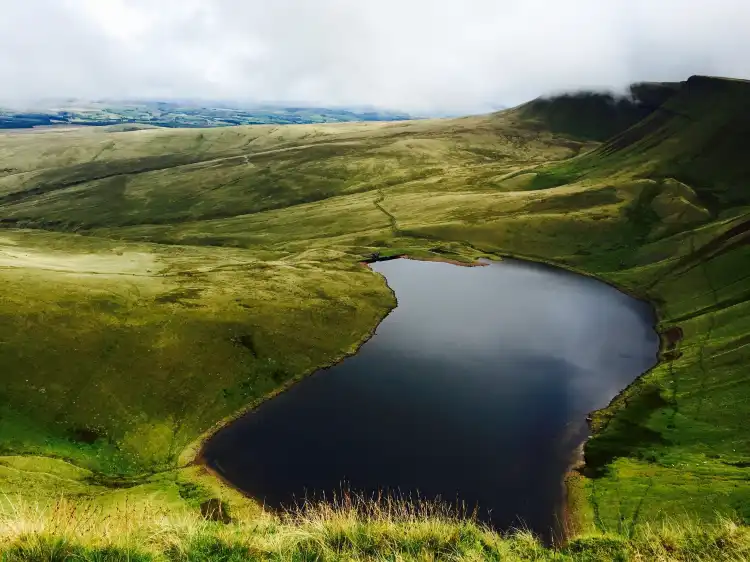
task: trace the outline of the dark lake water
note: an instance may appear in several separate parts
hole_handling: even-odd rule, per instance
[[[328,496],[344,487],[360,492],[386,491],[478,507],[479,518],[502,530],[523,525],[547,537],[558,524],[563,492],[562,479],[576,448],[588,434],[585,419],[590,411],[605,406],[622,389],[656,362],[658,344],[652,308],[601,282],[547,266],[508,260],[483,267],[465,268],[444,263],[398,260],[376,263],[372,268],[385,276],[400,304],[379,326],[374,337],[353,356],[332,368],[316,373],[219,432],[203,449],[206,462],[235,486],[272,507],[289,506],[305,497]]]

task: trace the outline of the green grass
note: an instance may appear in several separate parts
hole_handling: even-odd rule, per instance
[[[229,249],[123,244],[78,236],[8,231],[0,242],[0,262],[15,264],[2,270],[4,297],[0,304],[0,351],[6,376],[0,386],[3,407],[0,419],[0,451],[5,454],[41,454],[69,460],[103,474],[135,474],[172,468],[185,447],[218,421],[266,397],[298,377],[351,352],[395,302],[382,279],[355,263],[340,261],[327,262],[296,255],[262,260],[247,252]]]
[[[594,533],[590,548],[622,548],[621,559],[709,559],[711,537],[727,528],[726,519],[750,524],[750,430],[747,425],[750,384],[750,231],[749,162],[741,152],[750,129],[748,83],[698,77],[689,79],[659,110],[599,146],[571,132],[550,132],[520,109],[472,118],[396,123],[115,132],[89,130],[0,136],[0,225],[0,370],[10,374],[0,384],[0,491],[22,492],[23,500],[53,502],[58,493],[108,509],[122,500],[197,515],[200,502],[226,494],[211,477],[189,467],[202,438],[220,424],[316,369],[354,351],[395,303],[383,279],[358,263],[375,253],[469,262],[479,257],[512,255],[556,264],[598,277],[655,303],[662,333],[683,333],[673,349],[664,348],[661,363],[593,416],[594,437],[585,446],[586,465],[570,476],[571,520],[579,533]],[[339,553],[319,534],[313,550],[262,550],[268,559],[364,556],[352,542]],[[688,533],[701,552],[664,546],[650,558],[641,533],[664,533]],[[388,542],[378,556],[424,559],[439,553]],[[514,544],[473,526],[472,545],[487,540],[502,550]],[[233,510],[247,510],[249,525],[260,516],[256,505],[233,497]],[[538,559],[566,559],[572,552],[538,550]],[[257,539],[211,538],[222,549]],[[473,547],[451,553],[467,559],[481,557]],[[376,533],[376,527],[359,527],[363,542]],[[491,550],[486,556],[502,559],[511,551]],[[304,524],[286,521],[290,533]],[[407,532],[388,523],[389,533]]]
[[[449,560],[556,561],[644,560],[737,561],[750,556],[750,531],[727,520],[708,527],[683,522],[680,526],[644,526],[629,537],[612,533],[589,533],[578,537],[555,549],[543,546],[529,532],[519,531],[501,536],[472,521],[433,505],[385,502],[374,504],[346,498],[335,504],[314,505],[280,516],[263,514],[250,521],[235,521],[228,524],[207,521],[189,512],[164,514],[154,505],[124,507],[114,515],[63,500],[45,509],[17,502],[5,517],[0,517],[0,550],[5,560],[162,561],[235,561],[256,560],[279,561]]]

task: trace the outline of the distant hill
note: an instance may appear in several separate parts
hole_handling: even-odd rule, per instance
[[[214,127],[255,124],[308,124],[365,121],[395,121],[413,119],[409,114],[372,108],[285,107],[268,105],[254,106],[232,106],[220,102],[137,100],[126,100],[86,101],[67,100],[46,102],[31,110],[0,109],[0,129],[10,129],[60,125],[83,125],[94,126],[128,124],[141,124],[177,128]]]

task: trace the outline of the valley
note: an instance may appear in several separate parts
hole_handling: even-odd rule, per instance
[[[606,540],[630,553],[666,547],[669,527],[677,538],[716,534],[747,553],[750,518],[750,442],[747,365],[750,361],[750,164],[743,151],[750,128],[750,82],[693,76],[685,82],[645,88],[658,99],[645,111],[619,113],[607,127],[581,126],[605,119],[600,102],[535,102],[490,115],[417,121],[119,131],[102,127],[19,135],[0,132],[0,489],[1,528],[5,530],[34,504],[56,505],[62,495],[82,513],[146,512],[193,519],[207,538],[227,545],[253,543],[259,558],[282,559],[301,543],[267,537],[305,529],[311,545],[340,543],[341,558],[368,558],[362,537],[427,536],[431,514],[406,506],[395,515],[357,519],[347,504],[337,513],[322,505],[307,520],[280,520],[215,478],[195,459],[203,443],[219,428],[312,373],[356,352],[397,303],[385,280],[361,264],[374,256],[468,263],[514,257],[557,266],[600,279],[655,306],[662,343],[658,364],[589,418],[593,436],[584,444],[583,463],[567,476],[569,549],[602,548]],[[430,556],[433,542],[472,552],[521,552],[522,535],[503,542],[496,533],[434,514],[434,536],[403,556]],[[203,523],[202,506],[222,501],[235,524]],[[390,552],[404,546],[395,539],[372,540]],[[541,557],[575,556],[534,546]],[[12,547],[24,534],[3,531]],[[88,534],[106,535],[92,521]],[[678,550],[693,539],[674,539]],[[144,522],[141,536],[153,536]]]

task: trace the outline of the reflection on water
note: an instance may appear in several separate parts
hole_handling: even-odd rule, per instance
[[[501,530],[523,525],[547,536],[556,523],[562,495],[561,480],[575,448],[586,435],[585,417],[589,411],[605,406],[620,390],[655,363],[658,345],[651,308],[598,281],[553,268],[509,260],[483,267],[465,268],[443,263],[396,260],[374,264],[373,269],[386,276],[400,304],[379,326],[375,336],[354,355],[333,368],[315,374],[218,433],[205,448],[206,461],[237,487],[273,506],[291,505],[297,499],[340,490],[342,483],[357,491],[387,490],[479,506],[478,516]]]

